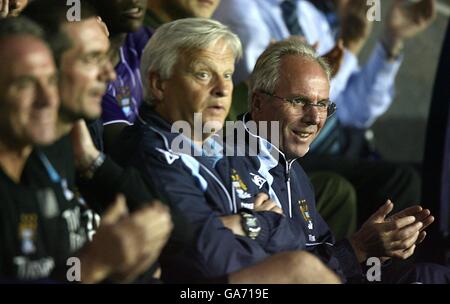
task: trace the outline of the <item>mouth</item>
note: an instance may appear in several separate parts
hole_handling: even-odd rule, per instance
[[[106,92],[106,86],[100,85],[96,87],[91,89],[89,92],[91,97],[102,98],[103,96]]]
[[[214,1],[212,0],[198,0],[198,2],[202,5],[207,5],[209,6],[214,5]]]
[[[123,11],[122,14],[124,16],[131,19],[140,19],[143,17],[144,13],[144,12],[143,8],[138,7],[134,7]]]
[[[314,132],[308,132],[300,130],[292,130],[292,133],[298,138],[302,141],[307,141],[314,136]]]
[[[38,124],[45,125],[54,124],[55,122],[55,116],[53,112],[54,111],[50,111],[46,110],[47,111],[40,111],[36,113],[32,114],[31,118],[34,122]]]
[[[219,104],[215,105],[212,105],[207,107],[208,110],[219,111],[225,111],[225,107]]]

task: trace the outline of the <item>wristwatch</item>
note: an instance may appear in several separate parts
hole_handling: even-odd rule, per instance
[[[254,240],[257,238],[261,230],[261,228],[258,219],[250,210],[242,209],[241,209],[240,213],[242,221],[242,226],[244,231],[248,237]]]
[[[94,175],[98,168],[102,166],[104,162],[106,157],[104,153],[102,152],[100,152],[100,154],[98,156],[90,165],[82,174],[83,177],[88,180],[92,179]]]

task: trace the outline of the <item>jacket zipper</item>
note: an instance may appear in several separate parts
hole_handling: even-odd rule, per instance
[[[288,193],[289,211],[289,217],[292,218],[292,203],[291,194],[290,175],[290,170],[292,163],[296,160],[286,161],[286,182]]]

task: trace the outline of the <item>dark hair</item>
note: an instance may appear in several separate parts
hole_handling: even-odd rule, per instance
[[[7,37],[17,35],[29,35],[45,41],[45,37],[43,29],[34,22],[27,18],[22,17],[8,18],[0,19],[0,40]]]
[[[66,1],[56,0],[41,0],[37,1],[34,1],[29,4],[22,13],[22,16],[26,16],[41,26],[45,32],[46,38],[54,55],[56,64],[59,66],[62,54],[73,46],[72,41],[61,29],[63,25],[72,22],[78,22],[76,21],[69,21],[67,15],[70,8],[66,3]],[[80,12],[80,21],[97,16],[97,12],[93,6],[86,1],[81,1]]]

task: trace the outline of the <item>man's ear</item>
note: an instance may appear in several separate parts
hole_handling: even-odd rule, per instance
[[[165,87],[164,82],[161,78],[159,74],[155,72],[149,72],[148,76],[149,84],[149,89],[152,95],[153,96],[158,100],[163,100],[164,98],[164,91]]]
[[[261,103],[263,102],[261,96],[262,95],[256,92],[254,92],[252,93],[251,102],[251,109],[250,109],[252,113],[258,113],[261,108]]]

